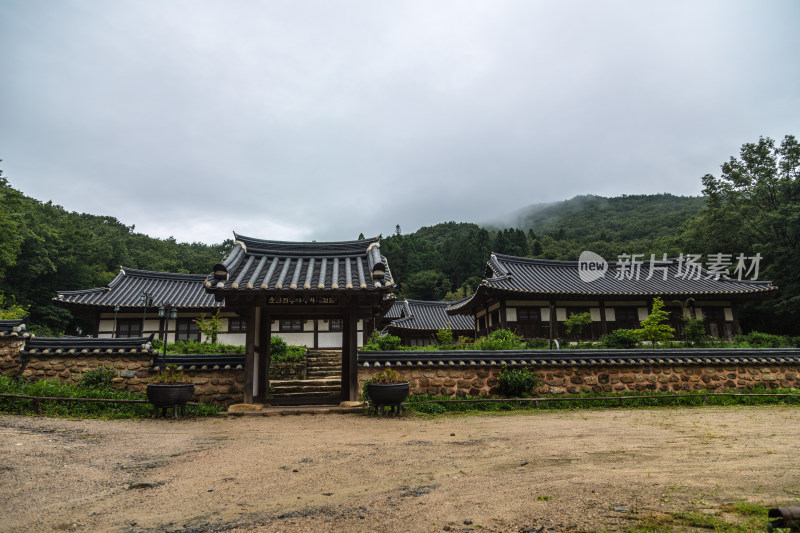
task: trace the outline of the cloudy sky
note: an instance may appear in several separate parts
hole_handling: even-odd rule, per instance
[[[393,232],[397,223],[406,232],[447,220],[484,222],[533,203],[563,200],[579,194],[701,193],[700,176],[713,172],[745,142],[800,133],[800,1],[736,1],[409,1],[129,1],[3,0],[0,6],[0,164],[12,186],[42,201],[50,200],[70,210],[113,216],[149,235],[212,243],[240,234],[279,240],[344,240]]]

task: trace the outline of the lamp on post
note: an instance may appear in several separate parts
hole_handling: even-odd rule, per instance
[[[162,340],[163,344],[163,354],[166,355],[166,349],[168,337],[168,332],[169,322],[170,318],[175,319],[177,318],[178,310],[174,306],[168,310],[166,304],[162,304],[158,309],[158,316],[165,319],[164,331]]]
[[[153,305],[153,295],[147,292],[143,291],[140,296],[140,300],[143,304],[143,313],[141,331],[141,336],[144,336],[145,326],[145,320],[146,316],[147,308]]]
[[[112,338],[116,338],[117,336],[117,315],[120,309],[120,305],[115,305],[114,308],[114,321],[113,325]]]

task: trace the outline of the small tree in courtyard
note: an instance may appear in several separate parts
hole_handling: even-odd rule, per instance
[[[663,309],[664,304],[660,296],[653,299],[652,309],[647,319],[640,322],[641,328],[639,334],[643,340],[651,341],[654,348],[656,343],[665,341],[673,338],[675,331],[672,327],[665,323],[669,318],[669,313]]]
[[[586,327],[591,325],[592,321],[591,315],[588,311],[584,313],[575,313],[570,315],[564,322],[566,329],[568,335],[577,337],[578,345],[579,347],[583,333],[583,332]]]

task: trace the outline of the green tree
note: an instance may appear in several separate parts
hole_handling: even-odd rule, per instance
[[[591,325],[592,321],[591,315],[588,311],[584,313],[573,313],[564,322],[567,334],[577,338],[579,345],[583,334],[583,332],[586,327]]]
[[[759,279],[773,279],[781,289],[776,300],[756,307],[751,315],[760,314],[766,328],[776,329],[776,324],[783,325],[782,329],[790,328],[800,320],[800,271],[797,267],[800,255],[800,146],[794,136],[788,134],[779,146],[770,138],[759,138],[758,142],[743,144],[738,158],[732,157],[722,165],[719,178],[707,173],[702,179],[707,206],[698,219],[688,227],[685,236],[686,241],[707,253],[732,253],[736,264],[736,253],[752,257],[759,253],[762,258]]]
[[[218,336],[222,326],[222,320],[220,317],[221,309],[218,308],[215,314],[207,318],[204,312],[195,321],[201,334],[205,337],[205,341],[213,344],[217,343]]]
[[[673,338],[675,331],[672,327],[665,323],[669,318],[669,313],[664,308],[663,300],[659,297],[653,298],[652,309],[647,319],[640,322],[641,328],[637,332],[643,340],[651,341],[654,348],[657,342],[662,342]]]
[[[425,270],[410,275],[402,285],[406,298],[425,300],[439,300],[443,299],[451,287],[449,279],[441,272],[433,270]]]

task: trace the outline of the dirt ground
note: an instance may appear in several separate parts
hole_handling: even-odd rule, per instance
[[[0,528],[3,532],[68,530],[89,531],[526,531],[625,531],[648,519],[682,511],[716,512],[730,502],[745,501],[770,506],[800,504],[799,407],[733,407],[634,410],[589,410],[430,419],[411,418],[381,419],[355,414],[307,415],[210,419],[117,421],[73,420],[0,416]]]

